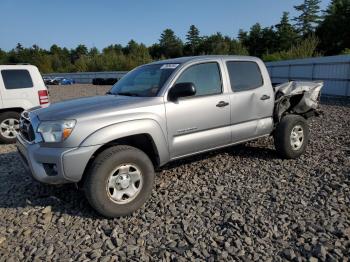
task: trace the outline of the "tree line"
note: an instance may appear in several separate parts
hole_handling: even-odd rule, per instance
[[[52,45],[49,50],[43,49],[36,45],[27,48],[18,43],[15,48],[7,52],[0,49],[0,64],[13,63],[29,63],[38,66],[41,72],[45,73],[54,72],[72,72],[129,70],[139,65],[156,60],[183,56],[220,54],[241,55],[250,55],[259,57],[266,61],[271,61],[327,55],[350,54],[350,0],[331,0],[326,10],[320,10],[320,0],[304,0],[302,4],[294,6],[299,15],[290,19],[288,12],[284,12],[278,24],[263,28],[259,23],[254,24],[249,31],[239,30],[237,38],[217,33],[207,36],[203,36],[195,25],[191,25],[186,35],[186,40],[182,41],[169,27],[163,31],[158,42],[148,47],[143,44],[132,40],[125,46],[114,44],[100,50],[95,47],[90,49],[81,44],[73,49],[62,48],[57,45]]]

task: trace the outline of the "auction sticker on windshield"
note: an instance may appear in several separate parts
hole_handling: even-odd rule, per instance
[[[174,69],[178,67],[180,65],[178,64],[165,64],[163,65],[162,65],[160,69]]]

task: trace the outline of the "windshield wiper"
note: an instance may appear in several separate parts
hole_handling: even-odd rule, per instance
[[[120,92],[118,93],[117,94],[117,95],[128,96],[133,96],[138,97],[139,95],[140,94],[129,92]]]

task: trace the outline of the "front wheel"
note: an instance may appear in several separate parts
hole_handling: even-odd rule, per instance
[[[277,151],[283,158],[292,159],[297,158],[305,152],[309,138],[309,127],[306,120],[302,117],[298,115],[288,115],[283,117],[281,121],[277,126],[274,135],[274,139],[275,147]]]
[[[87,176],[84,182],[84,188],[86,196],[89,202],[94,209],[104,216],[109,217],[116,217],[128,215],[138,209],[144,204],[151,193],[155,176],[153,164],[147,155],[139,149],[129,146],[120,145],[108,148],[97,156],[92,165],[88,171]]]

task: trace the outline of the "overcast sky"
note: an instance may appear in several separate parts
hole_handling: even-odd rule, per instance
[[[18,42],[27,47],[36,44],[44,48],[48,48],[53,44],[73,48],[80,44],[84,44],[89,47],[95,46],[100,49],[114,43],[119,43],[124,45],[131,39],[150,45],[158,41],[161,33],[165,28],[172,28],[178,36],[184,39],[190,25],[194,24],[199,28],[202,35],[207,35],[217,32],[236,37],[239,29],[248,30],[254,23],[258,22],[265,26],[269,26],[278,23],[283,11],[289,11],[291,17],[297,15],[292,6],[302,3],[302,0],[246,0],[242,1],[224,0],[178,0],[174,1],[160,0],[126,0],[120,1],[114,0],[45,0],[1,0],[0,7],[1,12],[0,19],[0,48],[6,50],[14,48]],[[323,0],[321,6],[322,10],[326,8],[330,1]]]

